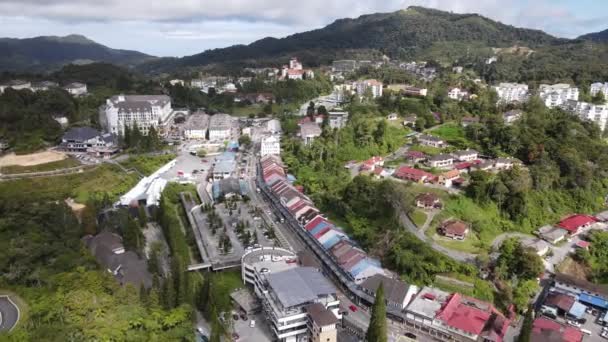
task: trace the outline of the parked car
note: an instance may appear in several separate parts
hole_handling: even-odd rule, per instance
[[[356,306],[351,304],[350,306],[349,304],[349,308],[352,312],[356,312],[358,310]]]
[[[582,325],[578,322],[573,320],[567,320],[567,322],[568,324],[576,327],[580,327]]]
[[[250,328],[254,328],[255,326],[255,322],[256,324],[255,320],[251,320],[250,323]]]
[[[232,316],[234,321],[238,321],[239,317],[237,314],[233,314],[233,316]]]

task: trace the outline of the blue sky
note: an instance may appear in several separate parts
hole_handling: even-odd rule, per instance
[[[281,37],[294,33],[321,27],[339,18],[354,17],[367,13],[393,11],[406,8],[410,5],[419,5],[462,13],[479,13],[501,22],[518,26],[541,29],[559,37],[575,37],[581,34],[608,29],[608,1],[600,0],[371,0],[177,0],[0,0],[0,24],[2,36],[22,38],[44,35],[82,34],[109,47],[136,50],[159,56],[181,56],[240,43],[248,43],[267,36]]]

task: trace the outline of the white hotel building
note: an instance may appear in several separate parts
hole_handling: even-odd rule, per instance
[[[605,98],[607,102],[608,100],[608,82],[604,83],[598,82],[599,83],[595,83],[591,84],[590,89],[590,95],[595,96],[598,92],[602,92],[604,95],[604,100]]]
[[[267,155],[275,155],[279,156],[280,154],[280,140],[278,136],[273,135],[273,136],[266,137],[261,140],[261,157],[263,157]]]
[[[252,286],[256,295],[261,301],[264,313],[271,330],[278,341],[291,342],[299,342],[308,341],[312,329],[309,323],[311,314],[307,311],[311,304],[319,303],[330,313],[340,320],[339,303],[335,287],[316,269],[311,267],[300,267],[297,263],[297,258],[293,252],[280,248],[264,247],[247,252],[242,258],[242,274],[243,282]]]
[[[105,130],[113,134],[123,135],[125,125],[132,127],[138,127],[142,134],[146,135],[151,127],[157,128],[165,125],[170,118],[172,113],[171,100],[169,96],[163,95],[118,95],[106,100],[106,104],[100,107],[100,122]]]
[[[497,93],[499,98],[498,102],[504,104],[520,102],[519,103],[525,102],[528,98],[529,89],[528,91],[528,85],[524,84],[510,83],[501,83],[497,86],[492,87]]]
[[[589,103],[583,102],[576,102],[572,101],[568,104],[571,105],[565,109],[567,109],[574,113],[582,119],[596,123],[602,131],[604,131],[608,122],[608,105],[597,105]]]
[[[539,88],[539,96],[544,103],[548,108],[552,108],[564,105],[569,101],[578,101],[579,95],[579,89],[568,84],[557,84],[553,85],[541,84]]]

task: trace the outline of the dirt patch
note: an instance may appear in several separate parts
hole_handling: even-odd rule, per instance
[[[26,166],[30,166],[49,163],[58,161],[66,159],[68,157],[65,153],[54,151],[48,151],[40,152],[24,155],[17,155],[13,153],[8,154],[4,156],[0,157],[0,167],[11,166],[9,165]]]
[[[588,280],[588,275],[589,271],[587,267],[575,261],[572,258],[568,257],[558,266],[558,271],[565,274],[572,276],[578,279],[584,280]]]

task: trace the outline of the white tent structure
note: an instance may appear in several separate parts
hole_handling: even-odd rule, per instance
[[[161,194],[167,184],[167,180],[159,177],[170,169],[175,166],[176,160],[174,159],[160,168],[150,176],[145,177],[139,181],[139,183],[124,195],[120,197],[120,205],[126,206],[131,204],[134,201],[146,200],[146,205],[149,206],[158,205],[160,200]]]

